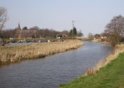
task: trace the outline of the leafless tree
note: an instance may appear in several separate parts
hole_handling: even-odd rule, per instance
[[[109,24],[106,25],[106,29],[107,28],[105,31],[110,34],[117,33],[119,35],[124,35],[124,17],[120,15],[115,17],[114,17]]]
[[[5,23],[7,19],[7,10],[5,8],[1,7],[0,8],[0,32],[4,26]]]
[[[107,33],[109,35],[108,38],[111,44],[114,46],[120,42],[122,40],[120,39],[124,37],[124,17],[120,15],[118,16],[113,17],[113,18],[110,22],[110,23],[106,25],[106,28],[105,33]]]

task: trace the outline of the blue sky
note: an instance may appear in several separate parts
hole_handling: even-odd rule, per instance
[[[5,7],[8,11],[8,20],[5,26],[5,28],[15,28],[19,22],[23,28],[25,26],[30,27],[34,26],[38,26],[41,28],[50,28],[61,31],[64,30],[70,30],[72,27],[72,20],[75,20],[75,25],[79,31],[80,29],[86,36],[89,32],[94,33],[100,33],[104,31],[105,27],[105,26],[113,17],[114,16],[120,15],[120,14],[124,16],[124,0],[0,0],[0,6]]]

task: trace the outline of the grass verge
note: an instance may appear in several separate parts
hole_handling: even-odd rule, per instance
[[[83,76],[79,78],[76,79],[70,83],[69,84],[61,85],[60,88],[124,88],[124,53],[119,54],[116,58],[116,59],[113,60],[104,67],[99,70],[96,74],[86,75],[88,76]]]

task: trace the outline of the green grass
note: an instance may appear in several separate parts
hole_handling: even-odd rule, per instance
[[[60,88],[124,88],[124,53],[122,54],[121,54],[116,58],[118,59],[116,59],[109,64],[105,67],[100,70],[97,74],[84,77],[81,77],[76,79],[70,83],[69,84],[61,85]]]

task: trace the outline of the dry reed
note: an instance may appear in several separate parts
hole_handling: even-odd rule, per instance
[[[0,46],[0,64],[2,65],[10,63],[20,62],[20,61],[28,59],[34,59],[43,57],[57,53],[66,51],[72,49],[77,48],[82,45],[82,42],[79,40],[66,40],[62,42],[58,42],[42,43],[38,43],[30,45],[21,46],[9,47],[4,47]]]

